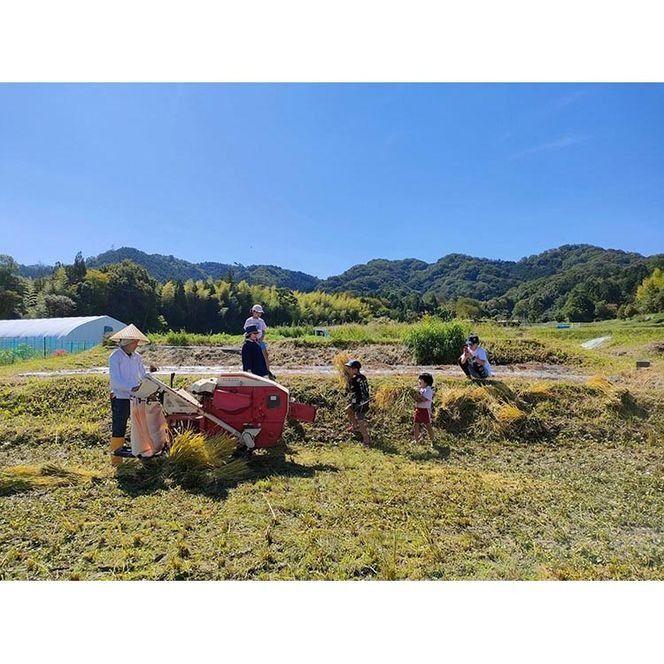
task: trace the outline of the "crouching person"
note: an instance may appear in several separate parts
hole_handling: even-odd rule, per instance
[[[116,456],[115,452],[124,447],[127,422],[130,416],[130,401],[133,394],[139,387],[146,373],[141,356],[136,351],[139,344],[149,343],[149,339],[132,324],[109,337],[120,346],[110,354],[109,361],[109,370],[111,394],[112,427],[111,452],[113,465],[119,465],[123,461],[122,456]],[[149,369],[154,370],[154,366]]]
[[[360,372],[361,364],[358,360],[350,360],[345,364],[345,368],[348,378],[348,385],[347,390],[350,401],[346,408],[346,413],[350,423],[350,430],[359,432],[362,437],[362,442],[365,447],[369,447],[370,440],[366,418],[369,408],[369,385],[366,376]]]
[[[481,380],[489,378],[492,374],[492,370],[487,355],[486,350],[480,346],[480,341],[478,335],[470,335],[464,346],[463,352],[459,360],[459,364],[468,378]]]

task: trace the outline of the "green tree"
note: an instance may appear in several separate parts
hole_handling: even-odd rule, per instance
[[[84,280],[87,271],[85,261],[82,256],[82,254],[79,250],[75,257],[73,265],[65,266],[65,270],[70,285],[75,285]]]
[[[484,315],[484,309],[481,302],[475,299],[462,297],[457,300],[454,304],[457,318],[464,319],[476,320],[480,318]]]
[[[83,280],[76,284],[75,290],[77,303],[78,303],[77,310],[82,315],[106,315],[108,310],[109,296],[109,274],[96,269],[86,270]]]
[[[604,301],[605,300],[601,300],[595,304],[595,308],[594,315],[595,320],[604,320],[611,319],[616,317],[616,309],[615,305],[611,305]]]
[[[595,312],[595,303],[584,293],[580,290],[575,289],[567,299],[563,308],[562,312],[567,319],[572,322],[589,322],[594,320]]]
[[[50,293],[44,296],[44,302],[47,313],[47,317],[51,318],[55,318],[72,316],[76,310],[76,302],[67,296]]]
[[[33,279],[25,279],[25,286],[23,294],[23,310],[25,318],[38,318],[35,313],[38,302],[38,293]]]
[[[148,331],[158,326],[158,302],[157,283],[152,279],[144,268],[127,260],[121,263],[108,266],[102,269],[108,276],[109,280],[108,315],[112,316],[123,322],[136,324],[140,328]]]
[[[17,264],[12,257],[5,255],[0,255],[0,318],[5,319],[15,318],[19,316],[22,302],[23,289],[19,275],[19,269]]]
[[[637,289],[635,301],[636,306],[644,313],[655,313],[664,312],[664,270],[659,268],[655,268],[651,275],[645,278]]]

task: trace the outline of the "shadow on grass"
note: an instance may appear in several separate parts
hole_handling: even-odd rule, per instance
[[[645,408],[638,403],[633,395],[627,390],[620,392],[619,395],[619,402],[618,411],[621,418],[625,420],[638,419],[643,419],[647,418],[649,414],[646,408]]]
[[[255,454],[249,464],[249,468],[253,478],[264,478],[273,476],[296,477],[313,477],[318,472],[338,472],[338,467],[326,464],[302,465],[293,460],[294,451],[286,445],[279,445],[268,450]]]
[[[5,497],[30,491],[35,487],[31,483],[25,480],[12,478],[4,478],[0,478],[0,497]]]
[[[416,461],[439,460],[447,460],[451,453],[451,448],[449,444],[439,441],[434,440],[433,444],[429,443],[428,439],[423,439],[416,443],[410,443],[406,445],[402,445],[397,444],[391,440],[383,438],[381,435],[373,434],[371,448],[391,456],[404,456],[409,459]]]

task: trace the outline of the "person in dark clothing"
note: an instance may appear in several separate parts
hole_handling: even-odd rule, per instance
[[[362,436],[363,445],[369,448],[370,442],[366,418],[369,408],[369,385],[366,376],[360,373],[361,363],[357,360],[351,360],[345,364],[348,379],[348,387],[347,389],[350,401],[346,408],[346,413],[350,423],[350,430],[359,432]]]
[[[258,327],[254,325],[250,325],[245,328],[245,341],[242,347],[242,363],[243,371],[250,372],[263,377],[268,376],[269,373],[263,352],[257,341],[259,333]]]

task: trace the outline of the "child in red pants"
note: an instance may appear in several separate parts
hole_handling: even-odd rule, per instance
[[[414,419],[414,443],[420,439],[421,426],[424,426],[429,436],[431,445],[434,441],[432,424],[433,376],[428,373],[421,373],[418,378],[418,390],[413,394],[416,401],[416,405]]]

